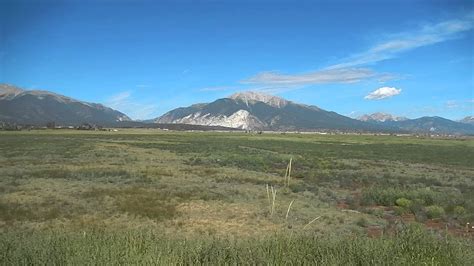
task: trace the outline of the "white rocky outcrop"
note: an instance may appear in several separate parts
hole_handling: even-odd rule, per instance
[[[254,129],[263,127],[265,125],[259,119],[251,115],[248,111],[244,110],[239,110],[229,116],[221,115],[213,116],[210,114],[204,114],[200,112],[197,112],[181,118],[173,120],[172,123],[193,124],[199,125],[216,126],[220,126],[236,128],[245,129]]]

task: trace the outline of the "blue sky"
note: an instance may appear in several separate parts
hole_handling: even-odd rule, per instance
[[[174,108],[200,102],[209,102],[243,90],[259,90],[354,117],[367,113],[381,111],[412,118],[436,115],[455,119],[474,114],[474,1],[363,1],[150,1],[0,0],[0,82],[17,85],[29,89],[44,89],[82,100],[102,103],[124,112],[136,119],[154,118]]]

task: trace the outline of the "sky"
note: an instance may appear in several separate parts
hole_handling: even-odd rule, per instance
[[[253,90],[277,95],[296,102],[313,105],[354,118],[367,113],[382,112],[413,118],[424,116],[441,116],[457,120],[474,113],[474,1],[367,0],[355,1],[290,1],[236,0],[220,1],[62,0],[0,0],[0,82],[15,85],[27,89],[44,89],[85,101],[102,103],[125,113],[134,119],[147,119],[154,118],[172,109],[197,103],[213,101],[239,91]]]

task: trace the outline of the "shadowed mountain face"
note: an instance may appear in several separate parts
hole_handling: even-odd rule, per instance
[[[394,122],[393,126],[394,125],[403,130],[414,132],[425,132],[445,134],[459,134],[474,135],[474,125],[457,122],[447,119],[440,117],[435,116],[433,117],[423,117],[409,120]]]
[[[232,95],[227,98],[219,99],[211,103],[205,104],[198,104],[173,110],[156,119],[155,123],[179,123],[220,126],[224,126],[244,129],[265,130],[316,130],[321,129],[344,130],[384,130],[380,126],[367,123],[346,117],[333,112],[326,111],[314,106],[299,104],[278,97],[260,93],[252,92],[245,92]]]
[[[402,117],[397,117],[389,114],[379,113],[375,113],[370,115],[366,115],[359,117],[360,120],[379,125],[392,127],[403,131],[415,133],[449,134],[453,134],[474,135],[474,125],[472,124],[457,122],[440,117],[423,117],[415,119],[409,119]]]
[[[91,123],[107,125],[122,121],[130,121],[129,117],[120,112],[99,104],[83,102],[71,98],[46,91],[34,90],[26,90],[13,86],[4,84],[0,84],[0,121],[37,125],[43,125],[50,122],[54,122],[59,125],[78,125],[86,122]]]

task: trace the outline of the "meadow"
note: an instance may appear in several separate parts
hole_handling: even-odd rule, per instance
[[[140,129],[126,129],[117,131],[38,130],[17,132],[0,132],[0,264],[246,264],[401,265],[471,265],[474,261],[474,233],[470,227],[474,222],[474,140],[469,138],[443,139],[400,136],[287,134],[257,134],[237,132],[180,132]]]

